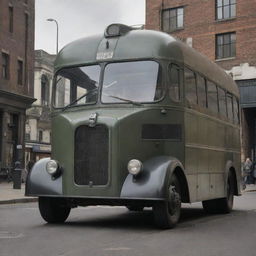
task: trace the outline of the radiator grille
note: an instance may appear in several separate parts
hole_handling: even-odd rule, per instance
[[[109,135],[107,127],[103,125],[98,125],[94,127],[89,127],[84,125],[77,128],[75,136],[75,160],[74,175],[75,183],[79,185],[106,185],[108,181],[108,159],[109,139]]]

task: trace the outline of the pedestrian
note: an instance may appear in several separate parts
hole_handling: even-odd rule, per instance
[[[252,174],[253,180],[253,184],[255,184],[256,182],[256,161],[254,161],[253,166]]]
[[[247,158],[246,159],[243,165],[243,189],[247,188],[246,187],[246,184],[249,184],[250,180],[249,180],[251,175],[252,169],[252,162],[249,157]]]

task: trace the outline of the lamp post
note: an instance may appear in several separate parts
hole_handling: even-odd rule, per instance
[[[50,18],[48,19],[47,20],[47,21],[54,22],[56,23],[57,31],[56,46],[56,54],[58,54],[58,41],[59,33],[58,22],[54,19]]]

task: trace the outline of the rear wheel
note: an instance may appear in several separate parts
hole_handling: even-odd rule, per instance
[[[178,222],[180,217],[181,211],[181,204],[180,189],[180,185],[176,175],[173,174],[169,182],[168,187],[168,200],[163,202],[159,202],[154,205],[153,207],[153,211],[156,225],[161,228],[173,228]]]
[[[39,202],[38,200],[39,206],[39,210],[42,217],[46,222],[51,223],[63,223],[68,218],[71,208],[67,206],[66,202],[64,199],[45,197],[39,197]]]
[[[208,213],[229,213],[232,211],[233,205],[234,196],[235,186],[234,178],[232,173],[230,172],[229,172],[227,184],[227,197],[223,198],[210,200],[204,201],[202,202],[204,210]]]

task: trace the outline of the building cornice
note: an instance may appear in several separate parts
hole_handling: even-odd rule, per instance
[[[6,105],[19,108],[24,109],[30,108],[33,102],[37,100],[36,99],[28,96],[17,94],[10,92],[2,90],[0,90],[0,105]]]

